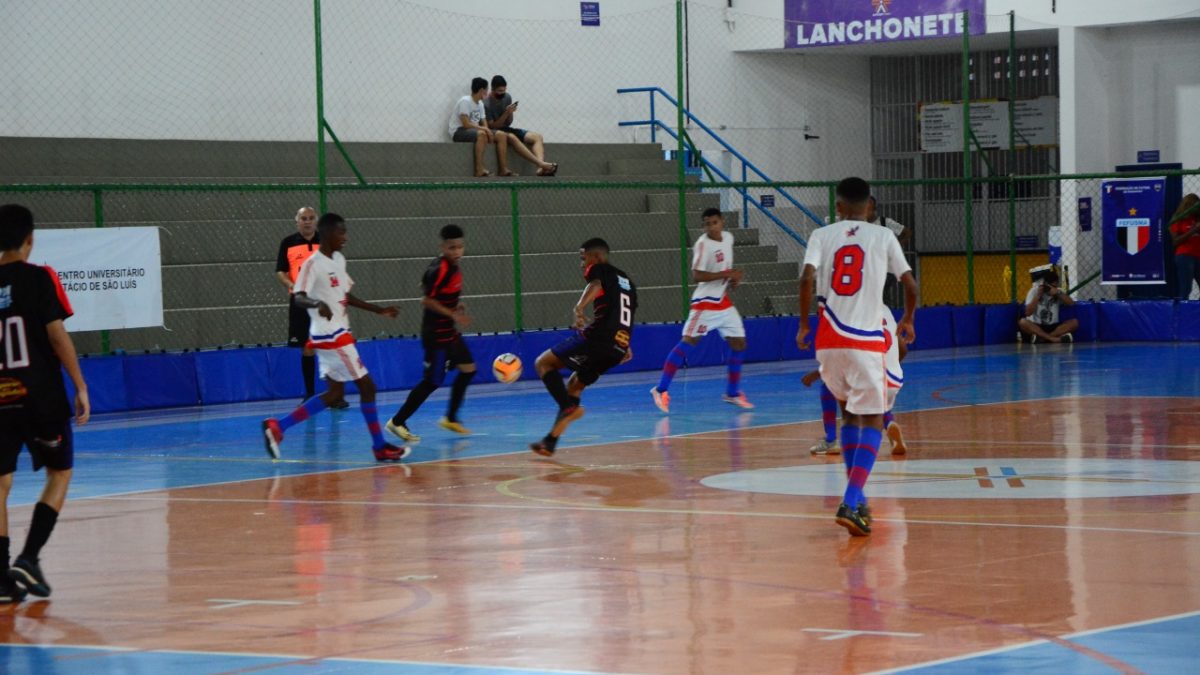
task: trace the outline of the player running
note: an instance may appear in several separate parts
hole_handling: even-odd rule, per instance
[[[579,332],[542,353],[536,361],[537,372],[559,408],[553,427],[543,439],[530,445],[532,452],[548,457],[554,455],[559,438],[570,424],[584,415],[584,409],[580,404],[581,392],[609,369],[627,361],[633,356],[630,346],[634,316],[638,306],[636,287],[624,272],[608,263],[609,247],[603,239],[593,238],[585,242],[580,249],[581,267],[588,284],[574,308],[575,327]],[[593,321],[588,325],[584,311],[588,304],[593,305]],[[575,371],[565,384],[560,372],[563,368]]]
[[[398,308],[381,306],[358,299],[351,292],[354,282],[347,272],[345,256],[340,252],[348,239],[345,220],[335,212],[321,215],[317,225],[320,239],[319,251],[308,258],[300,268],[294,289],[294,303],[307,309],[311,320],[308,346],[317,352],[320,376],[328,381],[328,389],[321,394],[310,398],[283,419],[270,418],[262,422],[266,451],[274,460],[280,457],[279,446],[289,428],[309,418],[344,397],[345,382],[354,382],[360,394],[360,409],[372,438],[372,450],[377,461],[399,461],[410,453],[410,448],[391,445],[384,440],[378,419],[375,399],[376,387],[359,356],[349,326],[348,305],[393,318],[398,316]]]
[[[708,208],[701,214],[705,232],[694,244],[692,262],[692,280],[699,284],[691,296],[691,307],[681,340],[670,352],[664,364],[660,381],[650,392],[656,406],[664,413],[669,413],[670,400],[669,387],[678,369],[683,366],[690,352],[706,334],[716,331],[727,341],[732,351],[727,363],[728,373],[726,391],[721,400],[744,409],[754,409],[740,388],[743,353],[746,348],[745,329],[741,318],[728,293],[739,284],[743,276],[741,271],[733,267],[734,237],[724,232],[724,220],[722,212],[715,208]]]
[[[29,593],[44,598],[52,591],[39,566],[39,554],[53,531],[65,501],[73,469],[72,411],[62,377],[64,367],[75,387],[74,414],[77,425],[87,424],[90,414],[89,392],[79,367],[76,352],[63,322],[74,313],[53,269],[27,263],[33,244],[34,221],[32,212],[24,206],[9,204],[0,206],[0,340],[5,348],[0,351],[0,554],[0,604],[18,603]],[[35,506],[24,547],[10,568],[7,502],[22,445],[30,452],[34,471],[46,468],[46,484]]]
[[[865,222],[870,196],[869,184],[860,178],[846,178],[838,184],[836,207],[841,221],[817,229],[809,239],[800,286],[800,325],[795,342],[806,350],[809,331],[808,317],[816,288],[819,315],[815,349],[822,379],[838,401],[843,401],[842,445],[850,481],[836,515],[836,522],[855,536],[870,535],[870,526],[857,509],[864,500],[863,488],[875,461],[882,438],[883,416],[888,408],[886,385],[886,359],[888,332],[881,319],[885,309],[882,297],[883,286],[889,271],[899,279],[905,290],[905,311],[897,326],[897,339],[910,344],[915,336],[913,317],[917,302],[917,284],[896,238],[890,231]]]
[[[386,430],[406,442],[419,442],[421,437],[408,430],[407,421],[443,382],[449,368],[456,368],[458,373],[452,385],[447,413],[438,423],[442,428],[460,434],[471,433],[458,419],[458,412],[464,400],[466,390],[477,370],[473,357],[457,327],[469,326],[471,319],[460,299],[462,284],[462,275],[458,264],[465,253],[464,232],[458,225],[448,224],[439,231],[442,239],[439,256],[430,264],[423,277],[424,296],[421,301],[424,310],[422,322],[422,342],[424,350],[424,378],[410,393],[403,405],[387,423]]]

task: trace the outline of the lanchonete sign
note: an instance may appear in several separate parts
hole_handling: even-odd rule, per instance
[[[986,32],[985,0],[785,0],[785,48],[797,48],[911,40],[962,35],[962,13],[969,12],[969,33],[982,34]]]

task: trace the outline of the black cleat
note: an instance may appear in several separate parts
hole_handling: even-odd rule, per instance
[[[547,457],[553,457],[555,453],[558,438],[547,435],[540,441],[530,444],[530,450],[539,455]]]
[[[13,604],[21,602],[27,595],[26,591],[12,579],[5,577],[0,580],[0,605],[9,604]]]
[[[41,571],[37,561],[31,561],[25,558],[18,557],[8,571],[7,575],[9,579],[24,587],[31,594],[41,597],[48,597],[51,593],[51,589]]]
[[[341,399],[332,403],[328,405],[329,408],[335,410],[342,410],[350,408],[350,403],[343,399]]]
[[[872,532],[869,526],[863,519],[857,510],[852,510],[846,503],[842,503],[837,510],[836,519],[837,524],[847,529],[852,536],[867,536]]]
[[[870,510],[866,502],[863,502],[857,507],[856,511],[861,520],[869,526],[873,523],[873,518]]]

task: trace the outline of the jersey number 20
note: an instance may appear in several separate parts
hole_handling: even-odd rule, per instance
[[[839,296],[854,296],[861,289],[863,281],[864,251],[859,245],[847,245],[837,250],[834,257],[834,265],[831,282],[831,287]]]
[[[19,316],[13,316],[6,319],[0,327],[0,340],[3,344],[2,354],[5,358],[0,361],[0,369],[13,369],[29,367],[30,361],[23,318]]]

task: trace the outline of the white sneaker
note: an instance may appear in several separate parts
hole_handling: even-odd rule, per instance
[[[403,441],[409,443],[416,443],[420,441],[421,437],[409,431],[405,425],[396,425],[390,418],[384,427],[387,431]]]
[[[832,441],[822,440],[810,448],[810,453],[814,455],[837,455],[841,454],[841,448],[836,440]]]

